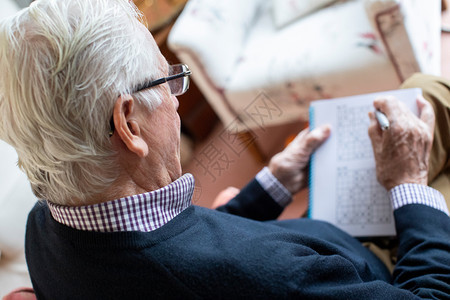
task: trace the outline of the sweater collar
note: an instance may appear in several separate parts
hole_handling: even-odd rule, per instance
[[[88,231],[110,232],[129,231],[134,231],[149,232],[159,228],[166,224],[184,210],[191,205],[191,201],[194,190],[194,179],[192,174],[187,173],[172,183],[160,189],[138,195],[134,195],[98,204],[75,207],[58,205],[47,201],[52,217],[58,222],[62,224],[79,230]]]

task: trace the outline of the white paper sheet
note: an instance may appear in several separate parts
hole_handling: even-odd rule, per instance
[[[310,218],[327,221],[335,225],[353,236],[363,237],[374,236],[395,236],[395,225],[390,201],[388,197],[388,192],[376,181],[375,162],[371,142],[368,135],[369,118],[367,113],[374,110],[373,101],[376,97],[383,95],[391,95],[404,102],[413,113],[417,115],[416,97],[421,93],[421,89],[404,89],[326,100],[320,100],[312,102],[310,108],[310,127],[314,128],[324,124],[330,124],[332,129],[330,137],[313,155],[311,160],[309,190],[310,196],[310,204],[309,214]]]

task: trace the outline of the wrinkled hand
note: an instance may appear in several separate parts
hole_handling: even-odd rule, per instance
[[[429,158],[432,145],[435,120],[434,112],[432,106],[421,96],[417,99],[417,103],[419,110],[419,118],[414,115],[405,105],[393,97],[378,98],[374,102],[374,107],[386,115],[390,123],[390,128],[382,132],[373,112],[369,113],[370,122],[369,131],[369,135],[371,140],[376,162],[376,171],[378,181],[388,190],[398,185],[405,183],[413,183],[427,185]]]
[[[269,169],[274,176],[284,185],[291,194],[295,194],[306,186],[306,173],[311,154],[330,136],[330,128],[327,124],[311,131],[307,128],[300,132],[292,142],[281,152],[275,155],[271,160],[269,164]]]

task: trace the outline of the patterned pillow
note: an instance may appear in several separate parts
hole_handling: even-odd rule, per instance
[[[272,0],[272,4],[273,14],[275,25],[279,28],[288,24],[297,19],[306,15],[331,3],[337,0]]]

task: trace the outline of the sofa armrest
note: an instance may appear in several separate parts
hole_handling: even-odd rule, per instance
[[[419,65],[420,72],[438,76],[441,74],[441,8],[442,0],[401,0],[401,8],[405,17],[404,16],[405,27],[407,31],[415,54]]]
[[[15,1],[11,0],[3,0],[2,3],[2,8],[0,11],[0,20],[10,16],[14,14],[20,10],[19,6],[18,5]]]
[[[367,15],[377,36],[381,40],[386,52],[390,59],[401,82],[416,72],[421,72],[435,75],[439,75],[440,69],[440,0],[410,0],[406,1],[396,0],[366,0],[365,3]]]
[[[221,1],[199,0],[190,0],[174,25],[169,36],[168,41],[169,48],[175,53],[186,52],[195,57],[195,61],[198,62],[203,70],[207,70],[209,78],[218,89],[223,88],[228,78],[232,72],[245,44],[246,37],[258,11],[260,0],[248,0],[244,1],[236,0]]]

